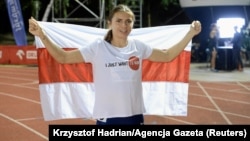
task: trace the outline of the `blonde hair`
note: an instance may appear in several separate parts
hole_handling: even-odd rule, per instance
[[[125,12],[129,14],[133,17],[133,21],[135,21],[135,16],[133,12],[128,6],[123,4],[120,4],[118,5],[112,9],[108,17],[107,21],[111,22],[112,19],[115,13],[120,12]],[[108,41],[106,42],[111,42],[113,36],[112,34],[112,30],[110,29],[107,33],[105,37],[104,36],[104,40]]]

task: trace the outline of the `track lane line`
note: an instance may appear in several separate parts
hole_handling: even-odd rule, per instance
[[[206,110],[209,111],[218,112],[218,111],[213,109],[199,106],[193,105],[189,105],[189,107],[200,109]],[[235,116],[239,117],[246,118],[250,119],[250,116],[246,116],[246,115],[239,114],[228,112],[224,112],[222,113],[226,113],[226,114]]]
[[[37,101],[30,99],[17,96],[6,93],[2,92],[0,92],[0,96],[1,95],[7,96],[15,98],[26,101],[38,104],[42,104],[38,101]]]
[[[7,79],[8,80],[12,79],[13,80],[19,80],[30,81],[34,81],[34,79],[30,78],[27,78],[23,76],[21,77],[16,77],[4,76],[0,76],[0,78]],[[39,80],[35,79],[36,80],[38,81]]]
[[[35,86],[31,87],[33,86],[28,86],[24,85],[14,84],[4,83],[0,82],[0,85],[6,85],[16,87],[26,88],[35,90],[39,90],[39,87],[33,87]],[[32,81],[31,83],[33,84]]]
[[[12,118],[8,116],[1,113],[0,112],[0,116],[13,122],[21,126],[35,134],[44,139],[48,140],[48,137],[44,136],[44,135],[37,131],[32,128],[31,128],[24,124],[20,122],[19,122]]]
[[[219,97],[214,96],[213,99],[215,99],[229,102],[233,102],[241,104],[250,104],[250,102],[246,101],[233,100]],[[198,94],[192,93],[188,93],[192,96],[202,97],[206,97],[206,96]]]
[[[247,90],[249,90],[250,92],[250,87],[245,86],[245,85],[240,82],[237,82],[237,84],[241,86]]]
[[[36,118],[27,118],[21,119],[17,119],[17,121],[25,121],[38,120],[43,119],[43,117],[38,117]]]
[[[216,88],[210,87],[206,87],[206,89],[216,90],[219,91],[228,92],[232,92],[235,90],[228,90]],[[245,94],[249,95],[250,93],[249,92],[237,91],[238,93]],[[199,86],[190,85],[190,88],[199,88]],[[246,89],[248,89],[247,87]],[[244,85],[243,84],[243,86],[244,86]],[[230,86],[229,85],[229,87],[230,87]]]
[[[224,113],[219,107],[216,103],[204,88],[198,81],[197,84],[205,94],[209,100],[215,107],[217,110],[225,120],[227,123],[231,125],[232,123],[227,117]]]

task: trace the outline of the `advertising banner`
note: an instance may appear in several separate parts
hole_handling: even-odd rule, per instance
[[[23,46],[27,45],[27,41],[25,29],[22,14],[19,0],[6,0],[6,4],[8,11],[10,21],[13,33],[15,40],[17,46]]]

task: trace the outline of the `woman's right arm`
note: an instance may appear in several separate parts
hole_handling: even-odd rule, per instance
[[[57,45],[46,36],[46,34],[39,25],[37,21],[32,17],[29,20],[29,31],[32,35],[37,36],[41,39],[42,43],[43,43],[50,54],[54,59],[60,63],[64,64],[79,63],[84,62],[84,61],[83,57],[78,49],[69,51],[66,51]]]

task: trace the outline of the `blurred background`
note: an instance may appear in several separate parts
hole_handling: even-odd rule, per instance
[[[210,25],[214,23],[218,24],[220,35],[220,46],[224,46],[227,41],[231,40],[234,32],[233,28],[236,24],[249,41],[250,27],[249,21],[250,15],[250,0],[172,0],[97,0],[0,0],[0,15],[1,19],[0,26],[0,45],[15,45],[19,46],[26,45],[32,45],[35,38],[28,33],[28,19],[32,16],[40,21],[53,22],[69,23],[90,26],[102,28],[106,28],[106,17],[112,7],[120,3],[127,4],[134,11],[136,18],[135,28],[149,27],[167,25],[188,24],[193,20],[200,20],[202,24],[203,28],[202,32],[193,39],[192,55],[191,62],[206,62],[207,60],[206,50],[207,46],[206,43],[210,30]],[[244,49],[250,53],[250,43],[246,42]],[[14,24],[19,25],[17,28]],[[19,33],[13,32],[18,30]]]

